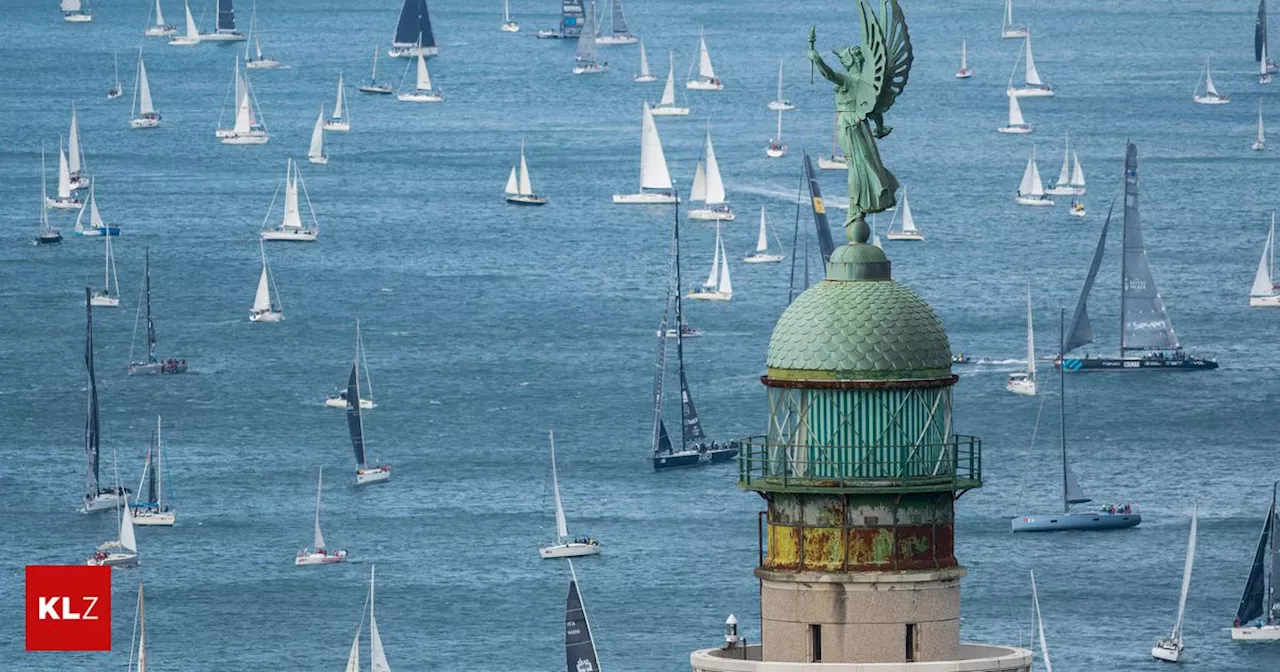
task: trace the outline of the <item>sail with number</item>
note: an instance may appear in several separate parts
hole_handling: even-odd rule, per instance
[[[1121,355],[1127,350],[1158,350],[1177,349],[1179,344],[1162,299],[1157,289],[1149,266],[1142,233],[1138,199],[1139,192],[1136,145],[1128,143],[1125,166],[1125,198],[1122,269],[1122,314]]]
[[[565,630],[566,669],[575,672],[598,672],[600,668],[596,649],[591,635],[590,628],[575,577],[570,583],[566,603]]]
[[[804,175],[807,182],[811,201],[811,207],[815,222],[817,237],[824,263],[829,260],[835,246],[826,214],[820,187],[810,158],[806,150],[803,154],[804,158]]]
[[[685,373],[681,366],[679,378],[681,398],[683,439],[686,444],[703,439],[705,436],[689,390]]]

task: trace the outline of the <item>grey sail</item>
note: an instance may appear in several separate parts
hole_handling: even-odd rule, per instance
[[[670,436],[663,422],[659,418],[658,425],[658,436],[656,453],[672,453],[674,450]]]
[[[587,13],[585,23],[579,35],[574,58],[576,62],[587,63],[594,63],[596,55],[596,44],[595,39],[596,31],[594,5],[593,6],[593,11]]]
[[[1280,590],[1277,590],[1276,581],[1280,574],[1280,554],[1276,553],[1276,535],[1280,530],[1280,512],[1275,511],[1274,506],[1271,514],[1272,526],[1272,537],[1269,551],[1271,556],[1270,563],[1270,578],[1267,583],[1268,589],[1268,598],[1269,606],[1267,610],[1269,622],[1275,623],[1280,612]]]
[[[666,336],[667,323],[664,312],[664,318],[661,323],[659,330],[660,353],[658,361],[655,365],[655,374],[653,400],[654,425],[653,430],[653,449],[654,453],[663,452],[663,441],[665,437],[666,449],[670,451],[670,440],[662,420],[662,406],[663,402],[666,354]]]
[[[628,33],[628,28],[625,17],[623,12],[621,0],[612,0],[611,32],[615,35],[620,35]]]
[[[405,0],[397,25],[394,41],[394,45],[403,47],[417,45],[420,38],[422,47],[432,47],[436,46],[428,11],[426,0]]]
[[[804,174],[808,184],[812,210],[814,218],[818,241],[824,264],[829,260],[835,246],[826,214],[820,187],[810,158],[806,150],[803,154]]]
[[[363,470],[366,466],[361,411],[359,402],[361,397],[359,386],[358,359],[352,368],[347,387],[347,414],[348,426],[352,445],[358,467]]]
[[[1091,499],[1085,495],[1074,474],[1069,464],[1064,464],[1064,496],[1066,504],[1070,505],[1084,503],[1091,501]]]
[[[151,281],[149,259],[149,246],[146,250],[145,280],[146,314],[146,325],[148,345],[148,362],[152,364],[157,363],[156,353],[156,341],[155,330],[151,310]]]
[[[1179,345],[1166,310],[1151,273],[1143,240],[1138,199],[1139,189],[1137,153],[1136,145],[1128,142],[1125,163],[1125,196],[1122,271],[1122,314],[1121,355],[1127,350],[1164,350],[1177,349]]]
[[[1267,24],[1266,5],[1265,0],[1260,0],[1258,8],[1257,17],[1255,27],[1255,61],[1262,61],[1263,47],[1267,41]]]
[[[681,365],[679,374],[680,382],[683,431],[683,440],[687,443],[702,440],[705,436],[687,384],[685,373]]]
[[[1267,557],[1271,548],[1271,537],[1273,533],[1276,515],[1275,508],[1275,499],[1273,493],[1273,499],[1263,526],[1249,574],[1236,615],[1237,624],[1244,625],[1262,616],[1266,610],[1265,605],[1267,595],[1266,576]]]
[[[90,497],[96,496],[100,491],[99,474],[99,409],[94,362],[94,349],[91,298],[91,291],[86,286],[85,299],[87,322],[84,358],[88,377],[88,405],[85,432],[85,450],[88,467],[87,484],[87,492]]]
[[[1100,267],[1105,251],[1106,238],[1114,204],[1113,202],[1101,231],[1087,277],[1081,291],[1064,345],[1064,351],[1070,351],[1074,349],[1093,342],[1095,337],[1087,311],[1087,302]]]
[[[158,462],[159,446],[157,442],[155,433],[152,432],[151,446],[148,451],[146,463],[147,473],[147,503],[154,504],[158,503]]]
[[[234,13],[233,0],[218,0],[217,7],[217,22],[216,27],[218,31],[235,31],[235,17]]]
[[[579,591],[575,580],[571,580],[566,601],[565,632],[566,672],[598,672],[600,668],[595,648]]]

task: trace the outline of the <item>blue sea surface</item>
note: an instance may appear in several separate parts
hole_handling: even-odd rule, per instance
[[[657,102],[663,83],[633,84],[637,47],[601,47],[607,74],[572,76],[573,43],[533,38],[558,20],[556,0],[511,2],[521,33],[500,33],[501,2],[432,0],[440,54],[429,67],[447,102],[420,106],[354,92],[380,43],[379,74],[397,83],[410,62],[386,58],[398,1],[259,0],[257,22],[265,52],[292,67],[249,74],[272,140],[264,147],[224,147],[212,133],[229,111],[233,61],[245,43],[174,48],[155,38],[140,41],[162,127],[136,132],[126,126],[136,55],[151,0],[97,0],[92,24],[64,24],[53,0],[5,0],[0,11],[0,541],[0,670],[123,670],[128,658],[138,580],[146,581],[149,659],[153,670],[340,670],[376,563],[379,626],[393,670],[561,670],[567,567],[535,553],[554,534],[546,433],[554,427],[569,530],[602,540],[604,554],[574,563],[605,670],[687,670],[690,650],[717,645],[729,612],[758,640],[757,496],[737,489],[735,465],[653,474],[648,460],[655,333],[664,302],[671,209],[612,205],[609,196],[636,190],[641,101]],[[895,278],[918,291],[944,319],[954,350],[1007,363],[956,368],[955,430],[984,437],[984,487],[959,499],[955,552],[964,565],[963,639],[1029,645],[1031,570],[1035,570],[1050,649],[1062,670],[1139,670],[1174,620],[1191,503],[1199,501],[1201,540],[1186,614],[1187,670],[1280,670],[1280,648],[1232,643],[1228,632],[1279,465],[1277,313],[1248,309],[1247,294],[1276,199],[1277,151],[1249,152],[1258,108],[1280,129],[1280,84],[1258,85],[1252,51],[1253,2],[1017,2],[1015,20],[1032,25],[1037,66],[1057,97],[1021,101],[1033,135],[997,136],[1008,106],[1003,92],[1023,42],[999,39],[1002,2],[904,3],[917,58],[880,151],[904,185],[927,243],[887,243]],[[796,220],[801,151],[830,152],[833,96],[803,57],[811,23],[823,52],[859,40],[853,2],[632,0],[625,9],[658,74],[673,49],[682,82],[703,28],[724,92],[677,92],[694,113],[658,121],[672,176],[687,193],[709,122],[729,198],[740,217],[722,229],[730,259],[753,249],[759,206],[788,244]],[[120,308],[95,310],[104,481],[136,486],[156,414],[164,418],[179,525],[138,530],[142,566],[115,572],[113,653],[24,653],[22,566],[78,562],[116,532],[113,516],[75,513],[84,485],[83,286],[101,284],[102,241],[70,237],[61,247],[34,247],[41,147],[53,176],[74,101],[103,218],[124,229],[114,246],[123,291]],[[1068,378],[1067,436],[1076,475],[1097,501],[1136,500],[1145,522],[1130,532],[1011,536],[1009,517],[1059,507],[1056,380],[1042,367],[1042,398],[1014,397],[1002,387],[1025,353],[1025,289],[1032,286],[1041,355],[1052,352],[1059,308],[1072,309],[1108,205],[1119,193],[1125,139],[1139,144],[1144,225],[1151,266],[1183,345],[1222,362],[1220,371],[1180,375],[1081,375]],[[733,265],[733,301],[687,304],[688,320],[706,335],[685,343],[690,384],[707,430],[717,440],[764,432],[768,411],[760,377],[771,327],[786,305],[789,265]],[[278,325],[247,322],[259,271],[258,232],[289,157],[304,158],[319,105],[332,106],[339,71],[346,73],[351,133],[327,133],[328,166],[300,165],[321,232],[317,244],[266,247],[287,319]],[[370,453],[395,467],[390,484],[356,489],[344,416],[320,400],[347,379],[359,317],[377,406],[364,421]],[[1088,176],[1087,219],[1068,218],[1066,207],[1018,208],[1012,198],[1033,145],[1047,183],[1056,176],[1067,132]],[[129,379],[125,364],[146,345],[134,326],[148,246],[160,356],[188,359],[188,375]],[[1115,352],[1119,328],[1117,226],[1090,307],[1100,352]],[[323,522],[328,543],[351,552],[346,565],[294,569],[292,555],[310,542],[316,470],[327,467]],[[523,138],[542,209],[507,207],[499,195]],[[683,226],[685,283],[700,280],[711,262],[714,226]],[[785,159],[766,159],[778,58],[796,111],[784,114]],[[1194,106],[1190,96],[1207,55],[1230,106]],[[832,206],[844,199],[843,172],[820,175]],[[106,101],[116,51],[126,96]],[[965,36],[973,79],[953,79]],[[213,0],[191,7],[204,30],[213,23]],[[69,234],[74,213],[51,211],[51,220]],[[162,0],[168,21],[181,24],[181,4]],[[238,22],[248,28],[250,3],[240,2]]]

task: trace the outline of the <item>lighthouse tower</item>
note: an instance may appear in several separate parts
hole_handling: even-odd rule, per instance
[[[981,439],[955,434],[951,403],[955,384],[949,343],[940,318],[917,293],[893,280],[890,262],[880,248],[866,243],[867,227],[850,227],[850,242],[831,253],[825,280],[809,288],[784,311],[771,336],[763,381],[768,397],[768,434],[748,440],[740,456],[740,487],[758,493],[766,502],[762,559],[755,572],[760,581],[761,644],[696,651],[691,658],[695,672],[799,669],[795,663],[828,663],[840,671],[904,669],[1030,670],[1031,653],[1023,649],[960,643],[960,580],[967,572],[955,556],[955,504],[962,494],[981,485]],[[936,667],[944,661],[964,661],[964,667]]]

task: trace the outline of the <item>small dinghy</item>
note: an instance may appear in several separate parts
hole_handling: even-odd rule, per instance
[[[501,31],[512,33],[519,32],[520,28],[519,23],[511,18],[508,0],[503,0],[503,22],[501,26]]]
[[[886,232],[887,240],[925,241],[924,233],[916,227],[907,197],[907,192],[904,187],[900,210],[896,209]],[[899,222],[899,229],[894,227],[895,222]],[[901,213],[901,218],[897,217]]]
[[[967,66],[967,39],[963,39],[961,53],[960,67],[954,76],[958,79],[967,79],[973,76],[973,70]]]
[[[787,111],[796,110],[795,105],[788,100],[783,98],[782,87],[782,77],[783,61],[780,59],[778,71],[776,98],[768,103],[768,109],[776,111]]]
[[[345,549],[329,550],[326,545],[321,531],[320,516],[323,482],[323,467],[321,467],[318,478],[314,526],[314,538],[312,547],[300,550],[295,557],[295,566],[307,566],[339,563],[346,561],[348,553]]]
[[[107,96],[107,100],[113,100],[122,97],[123,93],[123,89],[119,74],[118,63],[118,55],[113,50],[114,82],[113,86],[109,90]]]
[[[558,480],[555,456],[554,432],[550,430],[549,435],[552,475],[552,481],[555,506],[556,528],[557,532],[555,543],[539,548],[539,554],[542,559],[575,557],[600,554],[601,550],[600,544],[592,538],[580,538],[570,541],[565,514],[558,485]]]

